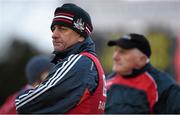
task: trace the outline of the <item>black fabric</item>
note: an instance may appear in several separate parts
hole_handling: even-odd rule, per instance
[[[154,109],[154,113],[168,114],[172,113],[170,114],[180,113],[180,88],[172,77],[173,76],[169,76],[167,73],[158,71],[158,70],[152,67],[151,68],[148,72],[153,78],[155,81],[157,85],[158,95],[158,102],[155,104]]]
[[[106,45],[110,46],[114,46],[116,45],[125,49],[129,49],[136,48],[143,52],[147,57],[150,57],[151,55],[151,50],[150,45],[148,41],[145,37],[145,36],[139,34],[131,33],[132,34],[128,34],[123,36],[117,40],[112,40],[108,41],[108,44]]]
[[[172,86],[164,92],[163,93],[161,97],[157,103],[155,105],[154,109],[155,113],[167,114],[168,113],[175,114],[180,113],[180,103],[179,105],[180,99],[180,90],[179,86]]]

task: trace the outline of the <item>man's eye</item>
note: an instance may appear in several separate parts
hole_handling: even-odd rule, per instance
[[[51,28],[52,32],[56,29],[55,28],[54,26]]]
[[[62,27],[57,29],[61,30],[59,31],[64,31],[68,29],[66,28]]]
[[[126,53],[126,50],[123,49],[115,48],[115,52],[121,53],[122,54]]]

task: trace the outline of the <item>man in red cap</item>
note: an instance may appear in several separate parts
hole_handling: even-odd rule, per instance
[[[112,40],[108,42],[108,46],[116,46],[113,55],[113,65],[112,69],[115,72],[108,76],[107,81],[107,99],[105,113],[117,113],[115,114],[121,113],[125,114],[136,113],[134,114],[143,113],[180,113],[180,88],[175,82],[172,77],[171,77],[166,73],[160,71],[153,67],[150,63],[151,50],[150,45],[147,39],[142,35],[133,33],[122,36],[119,40]]]
[[[16,106],[18,113],[65,113],[88,114],[92,113],[96,114],[100,114],[104,113],[106,95],[105,82],[105,78],[103,70],[95,52],[95,46],[90,36],[93,28],[89,14],[84,10],[75,4],[69,3],[70,4],[65,4],[60,7],[56,8],[53,21],[51,26],[52,34],[52,41],[54,46],[54,50],[55,58],[51,61],[56,64],[48,76],[48,79],[45,81],[35,89],[30,90],[18,96],[16,100]]]

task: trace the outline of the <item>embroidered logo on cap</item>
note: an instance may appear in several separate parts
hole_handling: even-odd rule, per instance
[[[82,22],[82,19],[77,19],[76,23],[75,21],[74,23],[74,27],[78,29],[82,32],[85,28],[84,27],[84,22]]]
[[[124,35],[122,38],[124,39],[131,40],[131,37],[128,35]]]

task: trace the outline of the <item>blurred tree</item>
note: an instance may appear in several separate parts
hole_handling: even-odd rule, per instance
[[[21,41],[17,39],[13,39],[9,48],[8,47],[6,53],[4,56],[4,61],[2,62],[0,62],[0,89],[1,93],[0,98],[0,106],[9,94],[10,95],[16,91],[20,90],[22,86],[24,86],[26,83],[26,79],[24,69],[27,62],[32,56],[40,54],[41,53],[30,44],[26,42]]]
[[[176,38],[174,34],[173,36],[173,31],[168,28],[169,27],[165,27],[158,25],[150,25],[152,26],[147,29],[149,29],[147,33],[147,38],[149,39],[151,46],[152,51],[151,62],[154,66],[161,70],[168,72],[172,76],[175,78],[176,78],[175,76],[174,59],[175,53],[175,49],[177,45],[175,39],[176,41]]]

